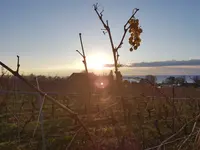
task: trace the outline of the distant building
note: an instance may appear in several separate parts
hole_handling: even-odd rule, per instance
[[[84,73],[73,73],[68,77],[67,86],[67,93],[73,93],[84,94],[88,92],[89,92],[88,85],[88,79],[87,74],[83,72]],[[92,92],[94,93],[100,91],[100,89],[103,89],[109,86],[109,77],[107,76],[98,76],[93,73],[89,73],[89,81],[91,89]]]
[[[68,77],[67,82],[67,93],[81,93],[79,94],[85,93],[89,91],[88,88],[88,78],[87,74],[83,72],[84,73],[73,73]],[[91,88],[93,88],[93,83],[97,77],[94,73],[89,73],[89,80]]]

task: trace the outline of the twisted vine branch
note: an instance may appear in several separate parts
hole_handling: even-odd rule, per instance
[[[19,57],[18,55],[17,70],[15,71],[13,70],[2,62],[0,60],[0,65],[3,67],[15,76],[17,77],[25,83],[31,88],[37,92],[42,96],[44,97],[44,95],[46,99],[52,102],[60,107],[69,113],[69,116],[77,121],[82,127],[86,132],[88,135],[90,139],[93,144],[94,148],[96,148],[95,142],[94,141],[89,132],[87,128],[80,119],[77,113],[76,113],[58,101],[52,97],[46,94],[46,93],[39,89],[35,86],[30,83],[23,77],[19,74]]]
[[[121,40],[118,46],[116,47],[115,48],[114,44],[110,28],[108,22],[108,20],[106,20],[106,23],[103,19],[103,14],[102,14],[104,10],[103,9],[100,13],[98,10],[98,3],[97,3],[93,5],[95,11],[97,15],[102,23],[104,27],[104,29],[102,29],[104,34],[107,33],[108,33],[109,39],[111,44],[114,60],[115,69],[116,77],[117,81],[119,81],[119,74],[120,76],[118,69],[118,62],[119,58],[118,49],[121,48],[122,45],[127,32],[130,27],[131,26],[127,26],[129,22],[129,21],[132,17],[133,19],[135,15],[139,9],[136,8],[134,12],[125,24],[124,27],[124,32],[122,36]]]

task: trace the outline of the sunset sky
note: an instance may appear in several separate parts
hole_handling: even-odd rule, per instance
[[[143,41],[137,51],[129,52],[128,35],[122,47],[119,51],[120,55],[120,63],[125,64],[129,64],[141,62],[148,62],[172,60],[179,60],[200,59],[200,51],[199,47],[200,41],[200,1],[198,0],[115,0],[0,0],[0,60],[11,67],[16,69],[16,55],[20,55],[20,72],[25,74],[29,73],[51,75],[68,75],[74,72],[84,70],[81,57],[75,50],[81,50],[79,35],[81,31],[85,50],[88,57],[89,68],[95,68],[94,63],[100,65],[103,63],[109,64],[113,62],[111,47],[108,39],[108,35],[104,35],[101,30],[103,27],[94,10],[92,5],[98,2],[100,5],[100,9],[104,9],[103,18],[109,22],[115,44],[118,44],[123,33],[123,26],[132,13],[132,9],[136,7],[140,9],[136,16],[140,20],[140,24],[144,32],[141,37]],[[191,66],[145,67],[137,67],[121,68],[123,74],[190,74],[200,74],[200,66]],[[102,68],[98,68],[97,73],[103,73]]]

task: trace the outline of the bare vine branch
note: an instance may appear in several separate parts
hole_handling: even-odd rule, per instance
[[[20,68],[19,60],[19,56],[17,54],[17,68],[16,72],[19,72],[19,66]]]
[[[94,9],[96,13],[103,25],[105,29],[102,29],[107,31],[111,45],[114,59],[115,71],[116,76],[116,80],[117,82],[120,81],[120,72],[118,70],[118,62],[119,58],[118,49],[121,48],[122,45],[127,32],[130,27],[130,26],[127,27],[128,24],[130,19],[133,18],[134,18],[135,15],[139,9],[136,8],[135,10],[124,26],[124,32],[120,42],[118,46],[116,47],[115,48],[114,44],[110,28],[108,22],[108,20],[106,20],[106,23],[103,19],[103,14],[102,14],[104,10],[103,9],[100,13],[98,10],[98,3],[97,3],[93,5],[94,7]],[[103,31],[104,35],[106,32],[104,31]]]
[[[116,48],[117,52],[119,48],[121,48],[122,45],[127,32],[130,27],[130,26],[127,27],[128,24],[130,19],[133,18],[134,18],[134,17],[137,12],[138,11],[140,10],[136,8],[135,7],[135,11],[132,15],[128,20],[124,26],[124,32],[121,40],[119,44]]]
[[[93,5],[94,7],[94,9],[99,18],[103,25],[109,36],[109,38],[111,45],[114,59],[115,69],[116,76],[117,78],[118,68],[117,61],[118,59],[116,55],[116,49],[115,49],[111,33],[108,22],[108,20],[106,20],[106,24],[104,21],[102,17],[103,17],[102,13],[99,13],[98,10],[98,3]],[[105,35],[105,32],[104,33]]]
[[[180,133],[184,128],[186,126],[190,123],[194,121],[195,120],[197,120],[200,116],[200,114],[197,115],[197,117],[196,115],[194,119],[192,119],[186,123],[175,133],[168,138],[166,139],[162,142],[161,143],[158,147],[157,150],[160,150],[161,149],[164,144],[165,146],[166,141],[167,142],[174,137]],[[189,136],[191,136],[190,134]],[[194,127],[194,126],[193,125],[193,127]]]
[[[86,57],[83,45],[82,36],[81,35],[83,34],[79,33],[79,36],[81,45],[82,53],[78,50],[75,50],[83,57],[83,61],[82,61],[85,67],[86,75],[87,73],[88,87],[89,91],[88,96],[88,105],[87,107],[87,103],[85,103],[86,113],[89,113],[90,112],[90,108],[91,94],[90,80],[89,77],[88,69]]]
[[[35,86],[30,83],[16,71],[13,70],[9,67],[0,61],[0,65],[2,66],[15,76],[17,77],[25,83],[31,88],[35,90],[37,92],[42,96],[44,97],[44,96],[49,100],[63,109],[69,113],[70,117],[74,119],[81,125],[88,135],[93,144],[94,148],[96,148],[95,142],[94,141],[89,132],[87,128],[80,119],[77,113],[76,113],[58,101],[56,100],[52,97],[46,94],[46,93],[39,89]]]
[[[80,54],[82,53],[78,50],[75,51],[77,52],[84,58],[83,54]]]
[[[80,131],[81,131],[82,127],[80,127],[76,132],[73,137],[69,144],[68,145],[66,149],[67,150],[69,150],[73,142]]]
[[[126,29],[128,28],[126,28],[131,18],[134,18],[136,13],[138,13],[136,12],[140,10],[137,8],[133,9],[136,10],[134,12],[128,20],[124,26],[124,31]]]

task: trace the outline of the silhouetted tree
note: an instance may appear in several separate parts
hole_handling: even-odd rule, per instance
[[[180,85],[184,85],[182,84],[186,83],[186,81],[185,76],[176,77],[172,76],[171,76],[167,78],[166,78],[164,82],[164,84],[169,84],[173,85],[171,84]]]
[[[139,83],[143,83],[141,84],[146,83],[147,83],[147,80],[143,78],[141,78],[139,82]]]
[[[127,80],[124,80],[123,83],[124,87],[127,88],[129,87],[131,83]]]
[[[164,82],[166,84],[175,84],[176,78],[173,76],[169,76],[171,77],[166,78]]]
[[[140,82],[138,83],[143,83],[156,84],[157,79],[156,76],[150,75],[146,75],[145,78],[140,79]]]
[[[200,86],[200,76],[195,76],[191,77],[191,78],[196,85],[199,86]]]
[[[181,77],[176,77],[175,80],[175,84],[179,85],[177,84],[182,85],[185,83],[186,83],[186,81],[185,76],[179,76]]]
[[[145,78],[147,81],[148,82],[152,83],[150,84],[155,84],[157,80],[156,76],[150,75],[146,75]]]

